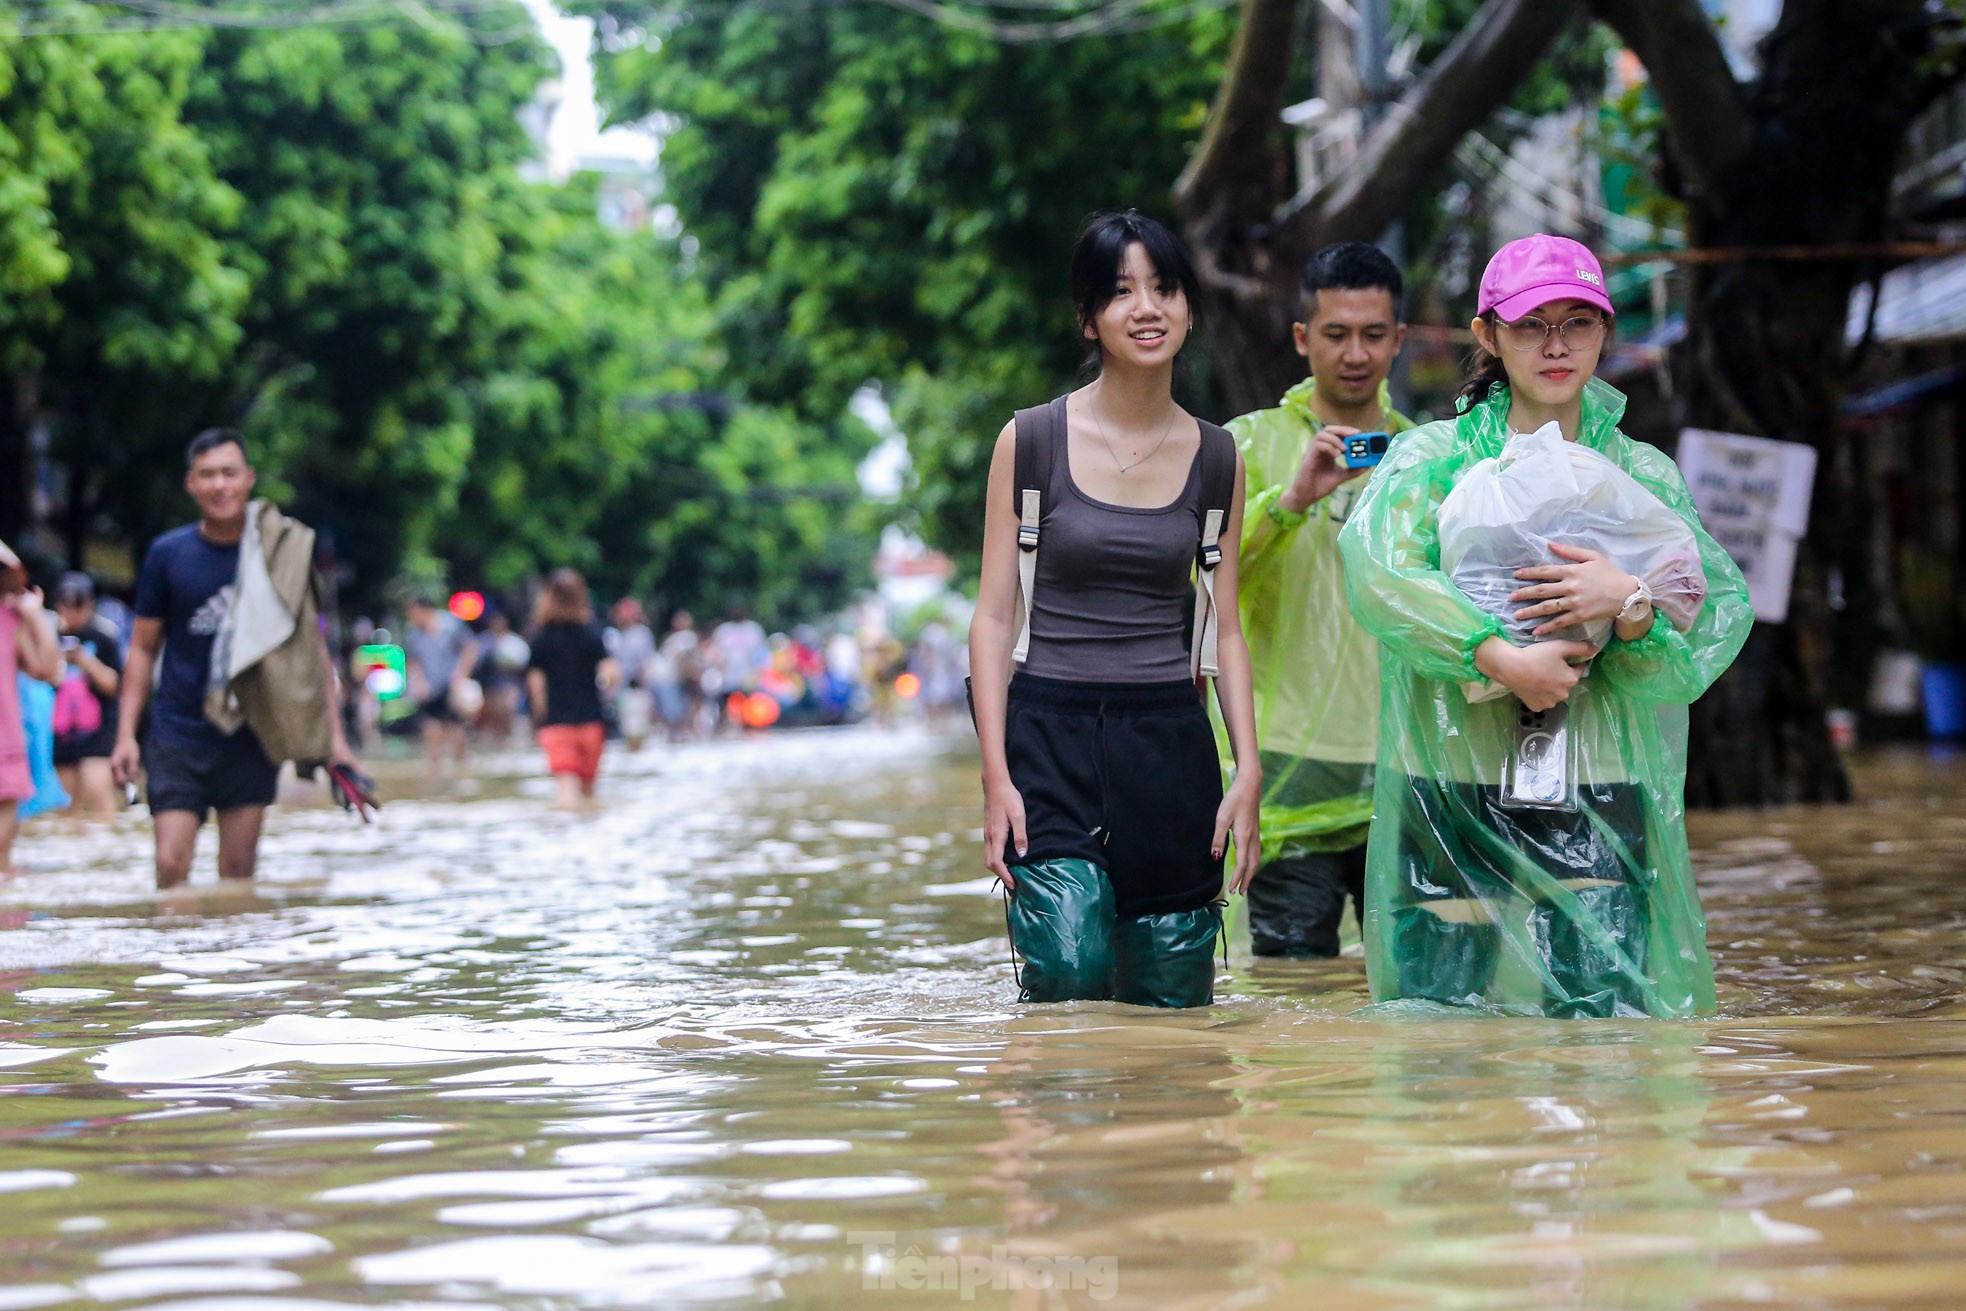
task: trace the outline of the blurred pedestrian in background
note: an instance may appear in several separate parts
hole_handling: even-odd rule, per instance
[[[67,666],[55,700],[53,757],[63,787],[72,799],[73,809],[85,815],[105,818],[119,810],[110,763],[116,740],[118,699],[123,661],[116,630],[96,612],[95,586],[87,574],[73,571],[60,579],[55,595],[61,650]]]
[[[55,633],[42,605],[42,593],[31,586],[19,558],[5,542],[0,542],[0,876],[14,872],[11,856],[21,803],[34,795],[35,787],[21,706],[19,676],[51,684],[59,681],[64,668]]]
[[[427,762],[433,780],[446,774],[446,757],[459,775],[467,764],[468,743],[460,703],[472,696],[461,686],[472,679],[479,647],[468,626],[424,596],[418,596],[406,607],[409,626],[403,641],[411,696],[417,699]]]
[[[646,621],[641,603],[632,597],[623,597],[616,602],[611,613],[612,625],[604,635],[608,649],[620,672],[621,683],[616,705],[616,720],[622,739],[631,751],[639,750],[653,726],[655,716],[653,695],[649,686],[649,679],[657,652],[655,639]]]
[[[699,635],[696,630],[693,615],[688,609],[679,609],[672,615],[668,632],[661,643],[660,652],[674,676],[674,695],[664,696],[660,684],[657,689],[661,712],[673,741],[692,738],[704,728],[705,705],[704,666]]]
[[[594,617],[585,580],[576,570],[562,569],[554,573],[538,600],[527,678],[533,721],[557,788],[555,809],[574,810],[592,804],[605,739],[601,697],[613,694],[620,684],[619,667],[610,655]]]
[[[488,616],[486,630],[478,637],[478,656],[474,668],[483,690],[484,703],[479,722],[480,731],[492,742],[502,745],[509,739],[522,697],[524,676],[530,660],[530,645],[511,626],[508,616],[501,610],[495,610]]]

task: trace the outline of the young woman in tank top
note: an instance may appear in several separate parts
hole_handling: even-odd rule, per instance
[[[997,437],[989,475],[981,586],[970,638],[974,708],[982,747],[986,864],[1008,889],[1011,937],[1023,960],[1021,1000],[1111,999],[1147,1005],[1194,1006],[1211,1002],[1225,851],[1232,836],[1236,860],[1230,890],[1242,892],[1257,865],[1260,779],[1247,648],[1239,625],[1236,581],[1244,471],[1229,434],[1184,412],[1171,395],[1174,360],[1194,330],[1195,273],[1179,240],[1162,224],[1129,211],[1096,216],[1080,236],[1071,261],[1072,293],[1081,333],[1096,348],[1097,380],[1045,407],[1021,412]],[[1189,629],[1197,605],[1196,566],[1208,516],[1205,487],[1230,491],[1218,521],[1220,558],[1212,570],[1218,699],[1239,771],[1225,795],[1214,736],[1192,671]],[[1026,621],[1020,608],[1020,528],[1038,543]],[[1042,494],[1034,535],[1023,512],[1031,490]],[[1028,654],[1012,674],[1019,633],[1027,621]],[[1032,458],[1018,459],[1019,428]],[[1042,487],[1018,487],[1021,474]]]

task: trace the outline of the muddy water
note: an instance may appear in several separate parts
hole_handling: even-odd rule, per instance
[[[496,761],[482,793],[396,802],[366,831],[322,810],[277,817],[256,890],[158,904],[148,895],[140,825],[74,835],[33,828],[20,849],[35,871],[0,890],[0,1215],[0,1308],[95,1306],[288,1311],[357,1306],[515,1308],[595,1306],[1024,1307],[1955,1307],[1966,1304],[1966,812],[1960,765],[1915,756],[1869,764],[1862,810],[1696,819],[1695,845],[1722,985],[1722,1016],[1693,1024],[1366,1017],[1360,962],[1236,965],[1212,1011],[1164,1015],[1108,1005],[1015,1008],[999,903],[977,874],[972,766],[957,740],[851,731],[701,747],[612,765],[609,810],[586,825],[548,816],[542,791]]]

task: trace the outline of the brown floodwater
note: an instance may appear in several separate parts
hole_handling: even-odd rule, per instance
[[[1693,1022],[1560,1021],[1367,1012],[1361,961],[1250,964],[1240,949],[1211,1010],[1165,1014],[1107,1004],[1017,1007],[998,900],[979,867],[974,763],[962,738],[851,729],[610,756],[606,811],[585,823],[553,816],[524,755],[486,761],[482,790],[395,801],[371,829],[324,809],[277,813],[254,890],[154,900],[141,820],[89,831],[30,826],[18,853],[33,870],[0,888],[0,1201],[0,1308],[103,1306],[199,1311],[635,1306],[1244,1308],[1960,1307],[1966,1298],[1966,764],[1922,753],[1864,761],[1862,807],[1694,817],[1694,848],[1720,980],[1721,1015]]]

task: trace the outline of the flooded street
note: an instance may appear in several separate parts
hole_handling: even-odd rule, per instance
[[[522,754],[485,763],[482,793],[396,802],[367,830],[328,810],[276,811],[254,890],[213,889],[208,831],[191,898],[159,906],[149,891],[147,827],[27,830],[18,852],[31,871],[0,892],[1,1136],[0,1309],[105,1305],[196,1311],[617,1306],[998,1307],[1959,1307],[1966,1294],[1966,767],[1916,754],[1868,762],[1862,809],[1693,818],[1723,1014],[1700,1022],[1567,1022],[1367,1013],[1361,961],[1249,964],[1243,946],[1210,1011],[1161,1014],[1107,1004],[1017,1008],[999,900],[980,871],[973,761],[965,740],[865,730],[780,735],[609,759],[605,812],[585,824],[553,815]]]

